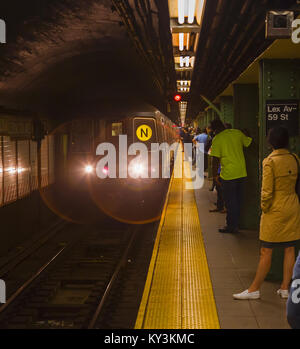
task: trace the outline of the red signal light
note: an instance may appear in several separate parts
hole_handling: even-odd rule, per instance
[[[182,98],[182,96],[180,95],[176,95],[175,94],[174,99],[176,102],[180,102]]]

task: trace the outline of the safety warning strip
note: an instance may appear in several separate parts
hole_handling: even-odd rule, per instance
[[[173,176],[170,182],[168,193],[159,226],[142,298],[135,326],[136,329],[216,329],[220,328],[205,250],[195,198],[194,190],[188,190],[185,186],[186,182],[191,180],[184,178],[177,178]],[[177,158],[174,166],[184,166],[186,173],[189,172],[189,163]]]

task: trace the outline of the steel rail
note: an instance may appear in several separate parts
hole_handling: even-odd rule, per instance
[[[26,259],[40,248],[45,245],[48,241],[62,230],[67,224],[65,221],[59,221],[53,225],[50,229],[46,230],[40,237],[35,240],[23,250],[8,257],[6,261],[0,265],[0,278],[2,278],[10,272]]]
[[[10,297],[5,304],[0,307],[0,314],[2,314],[13,302],[35,279],[37,279],[38,276],[55,260],[56,260],[59,255],[65,250],[67,246],[64,246],[64,247],[60,249],[58,253],[53,257],[52,257],[50,261],[49,261],[45,264],[29,279],[20,287],[18,289],[15,293],[11,296]]]
[[[106,302],[110,294],[115,282],[117,279],[119,275],[121,269],[126,263],[128,255],[129,252],[135,239],[137,232],[139,229],[139,227],[135,227],[134,231],[131,236],[124,252],[121,259],[116,267],[116,268],[109,282],[108,283],[104,293],[91,320],[88,325],[88,329],[92,329],[94,328]]]

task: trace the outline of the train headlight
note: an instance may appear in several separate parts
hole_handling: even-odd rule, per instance
[[[85,168],[85,173],[89,174],[93,172],[93,166],[89,165],[86,165]]]
[[[107,175],[109,171],[107,166],[105,166],[102,171],[103,173]]]
[[[129,166],[129,173],[130,177],[135,178],[139,178],[139,177],[143,178],[147,178],[147,167],[142,163],[137,163],[135,162]]]
[[[132,168],[132,170],[135,175],[140,176],[143,174],[145,169],[143,164],[134,164]]]

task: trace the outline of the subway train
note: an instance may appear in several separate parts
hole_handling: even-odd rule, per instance
[[[166,152],[168,158],[164,163],[162,153],[153,144],[157,147],[162,144],[174,145],[172,149],[178,145],[179,137],[177,126],[158,110],[145,112],[132,112],[124,117],[95,118],[77,119],[61,126],[55,133],[58,144],[57,152],[58,156],[57,163],[59,172],[56,177],[64,180],[58,195],[64,195],[57,202],[61,203],[65,201],[75,221],[86,218],[89,222],[103,214],[119,221],[134,224],[143,224],[158,220],[160,216],[168,186],[173,164],[175,151]],[[66,211],[66,209],[61,209],[57,211]],[[152,158],[157,160],[154,164]],[[143,150],[144,157],[141,156]]]
[[[162,153],[150,145],[175,144],[179,141],[178,129],[174,123],[157,110],[140,108],[144,112],[124,111],[108,117],[80,118],[61,124],[57,127],[52,126],[50,120],[42,120],[37,123],[31,115],[24,116],[19,113],[13,113],[8,119],[7,112],[0,113],[0,206],[5,206],[24,198],[39,190],[44,203],[59,216],[67,220],[78,223],[100,222],[109,217],[126,223],[141,224],[159,219],[167,190],[172,169],[173,152],[168,153],[169,158],[165,165],[170,172],[163,179]],[[139,151],[129,151],[135,143],[146,150],[147,156],[141,159]],[[111,159],[108,158],[108,147],[113,149]],[[152,163],[151,158],[155,154],[158,162]],[[122,170],[120,163],[124,165]]]

